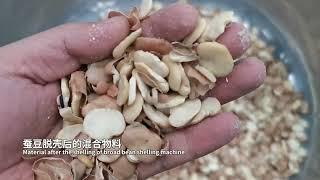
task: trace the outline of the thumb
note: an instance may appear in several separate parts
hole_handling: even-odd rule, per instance
[[[95,62],[111,55],[112,51],[129,33],[129,24],[126,18],[122,17],[114,17],[98,23],[90,23],[68,24],[57,27],[35,35],[19,41],[0,48],[0,59],[6,62],[6,67],[1,67],[0,72],[15,76],[28,78],[37,83],[44,84],[55,81],[71,73],[80,67],[80,64],[85,64]]]
[[[41,33],[4,47],[0,48],[0,57],[1,61],[6,63],[6,67],[0,67],[0,75],[6,74],[11,77],[14,76],[27,78],[39,84],[44,84],[53,82],[71,73],[80,67],[80,63],[89,64],[110,56],[112,51],[129,33],[129,24],[126,18],[122,17],[115,17],[99,23],[73,24],[64,25]],[[172,41],[182,39],[194,30],[198,17],[198,12],[192,6],[178,3],[158,11],[142,22],[143,36],[162,38]],[[171,17],[170,25],[165,20]]]

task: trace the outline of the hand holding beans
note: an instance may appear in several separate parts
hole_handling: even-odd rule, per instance
[[[18,109],[12,104],[1,105],[3,121],[3,127],[11,127],[3,129],[0,143],[0,147],[7,147],[1,153],[4,157],[0,167],[1,172],[0,177],[4,179],[19,179],[23,175],[26,179],[31,178],[31,167],[28,162],[21,160],[21,151],[19,142],[30,137],[44,138],[48,135],[53,127],[58,124],[58,112],[55,107],[56,97],[60,92],[57,81],[80,68],[80,64],[90,64],[110,57],[114,49],[122,40],[128,36],[130,29],[129,23],[125,17],[118,16],[96,23],[74,24],[63,25],[17,42],[0,48],[0,54],[2,61],[8,65],[1,69],[1,81],[4,86],[1,95],[4,101],[15,101],[22,113],[18,115],[11,109]],[[137,169],[138,176],[142,179],[204,155],[216,149],[229,142],[239,131],[239,123],[237,117],[231,113],[222,113],[212,118],[208,118],[199,124],[166,135],[166,140],[170,141],[170,149],[184,149],[186,153],[180,156],[164,156],[154,161],[151,165],[140,164]],[[160,38],[170,41],[180,41],[193,32],[197,24],[199,16],[196,9],[189,5],[181,4],[175,4],[154,14],[142,21],[142,36]],[[233,100],[251,91],[262,83],[265,77],[265,66],[257,59],[253,57],[248,59],[240,59],[234,66],[233,71],[227,76],[228,82],[225,77],[218,79],[214,88],[209,94],[213,94],[222,104]],[[245,40],[247,35],[241,25],[235,25],[231,23],[227,27],[225,32],[218,37],[217,41],[225,46],[234,58],[239,58],[250,44]],[[25,118],[21,124],[21,114]],[[18,168],[20,173],[13,174]],[[34,94],[38,95],[34,98]]]

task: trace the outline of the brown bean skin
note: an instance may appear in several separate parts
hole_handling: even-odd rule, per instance
[[[135,43],[135,50],[151,51],[159,53],[162,55],[165,55],[170,53],[173,48],[173,46],[167,41],[163,39],[154,38],[138,37]]]

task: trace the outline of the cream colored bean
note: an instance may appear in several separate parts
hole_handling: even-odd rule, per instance
[[[209,116],[213,116],[217,114],[221,109],[221,105],[219,101],[216,98],[210,97],[208,98],[207,98],[202,102],[200,112],[194,117],[190,123],[192,125],[196,124],[200,122],[204,119]]]
[[[68,107],[68,105],[70,98],[69,80],[66,78],[62,78],[61,81],[61,88],[63,103],[63,107]]]
[[[144,102],[142,97],[140,93],[137,93],[134,103],[131,105],[130,106],[126,105],[123,108],[123,112],[122,112],[126,122],[129,124],[133,123],[137,118],[140,114],[141,113]]]
[[[144,19],[147,15],[148,16],[152,9],[153,5],[153,0],[142,0],[142,2],[139,9],[139,17],[140,19]]]
[[[141,28],[133,32],[121,42],[120,43],[113,51],[113,57],[116,58],[120,58],[125,52],[128,47],[140,36],[141,36],[142,32],[142,29]]]
[[[197,41],[199,39],[206,29],[207,24],[205,19],[203,18],[199,18],[197,25],[195,29],[189,36],[184,39],[183,43],[188,46],[192,47],[193,43]]]
[[[179,93],[183,96],[188,96],[191,90],[190,83],[190,82],[186,74],[182,65],[180,63],[179,68],[180,68],[181,84],[180,88],[178,92]]]
[[[234,13],[231,11],[225,11],[227,12],[222,12],[213,17],[208,23],[208,24],[204,33],[202,34],[201,39],[202,43],[204,41],[214,41],[224,32],[227,25],[229,23],[235,20]]]
[[[170,60],[169,56],[164,56],[162,60],[169,68],[169,75],[168,79],[169,85],[171,90],[175,91],[179,91],[179,90],[181,86],[181,74],[180,70],[181,70],[179,67],[179,63],[174,62]]]
[[[169,121],[168,117],[161,112],[154,109],[151,105],[145,104],[143,105],[143,109],[147,117],[153,122],[162,128],[166,128],[170,127]]]
[[[120,107],[121,106],[127,103],[129,95],[129,83],[127,77],[124,75],[120,75],[119,86],[118,85],[119,91],[117,99],[117,103]]]
[[[234,66],[234,62],[230,53],[226,47],[216,42],[204,42],[206,43],[202,43],[197,47],[197,51],[200,57],[199,61],[200,65],[206,68],[217,77],[224,77],[231,73],[232,71]]]
[[[118,111],[109,109],[97,109],[90,111],[84,119],[83,128],[84,133],[88,134],[91,138],[100,140],[113,138],[111,137],[116,136],[117,136],[123,133],[124,130],[126,125],[125,122],[123,115]]]
[[[200,99],[196,99],[192,100],[189,100],[182,104],[173,108],[171,108],[170,112],[169,121],[170,125],[171,125],[174,127],[179,128],[183,127],[189,123],[196,114],[200,111],[201,106],[201,102]]]
[[[160,60],[157,56],[153,55],[152,53],[146,52],[139,50],[134,53],[134,62],[143,63],[149,67],[155,72],[163,78],[168,76],[169,72],[169,70],[166,64]]]
[[[159,75],[154,71],[146,65],[143,63],[135,63],[135,66],[138,72],[141,73],[142,73],[150,78],[154,84],[154,88],[155,86],[160,92],[165,93],[169,91],[169,85],[166,80]]]
[[[129,81],[129,89],[128,104],[129,106],[133,104],[136,98],[137,91],[136,90],[136,81],[135,77],[131,77]]]
[[[210,81],[213,83],[217,82],[216,81],[216,78],[209,70],[202,66],[198,65],[197,66],[196,64],[195,69],[208,79]]]

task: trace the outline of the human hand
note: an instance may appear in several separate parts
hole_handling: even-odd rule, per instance
[[[0,114],[1,118],[0,135],[0,179],[32,179],[31,164],[21,158],[22,152],[22,139],[46,138],[61,119],[56,108],[56,98],[60,93],[59,80],[77,70],[81,64],[86,64],[101,60],[111,55],[112,51],[117,44],[129,34],[129,25],[126,19],[122,17],[115,17],[98,23],[72,24],[63,25],[11,44],[0,48],[0,58],[3,64],[0,68],[0,82],[2,86],[0,93]],[[212,118],[208,118],[200,124],[170,134],[166,137],[170,142],[170,148],[184,150],[186,154],[178,156],[163,156],[150,165],[139,164],[137,171],[139,178],[143,179],[202,156],[215,150],[232,140],[239,133],[239,120],[233,113],[222,113]],[[265,68],[263,63],[254,58],[240,60],[236,65],[233,72],[228,77],[228,82],[224,79],[220,79],[214,89],[210,94],[215,96],[223,103],[231,101],[257,88],[263,81],[265,77]],[[153,35],[172,40],[184,37],[192,31],[196,24],[197,14],[189,5],[178,5],[174,10],[166,13],[168,17],[172,17],[172,24],[177,24],[178,27],[164,33],[165,29],[159,29],[155,32],[149,31],[153,27],[166,27],[166,18],[161,18],[153,23],[147,21],[143,23],[144,35]],[[233,46],[236,53],[242,45]],[[228,41],[233,41],[232,38],[224,38]],[[95,37],[95,41],[90,41],[91,37]],[[178,22],[188,22],[184,24]]]

